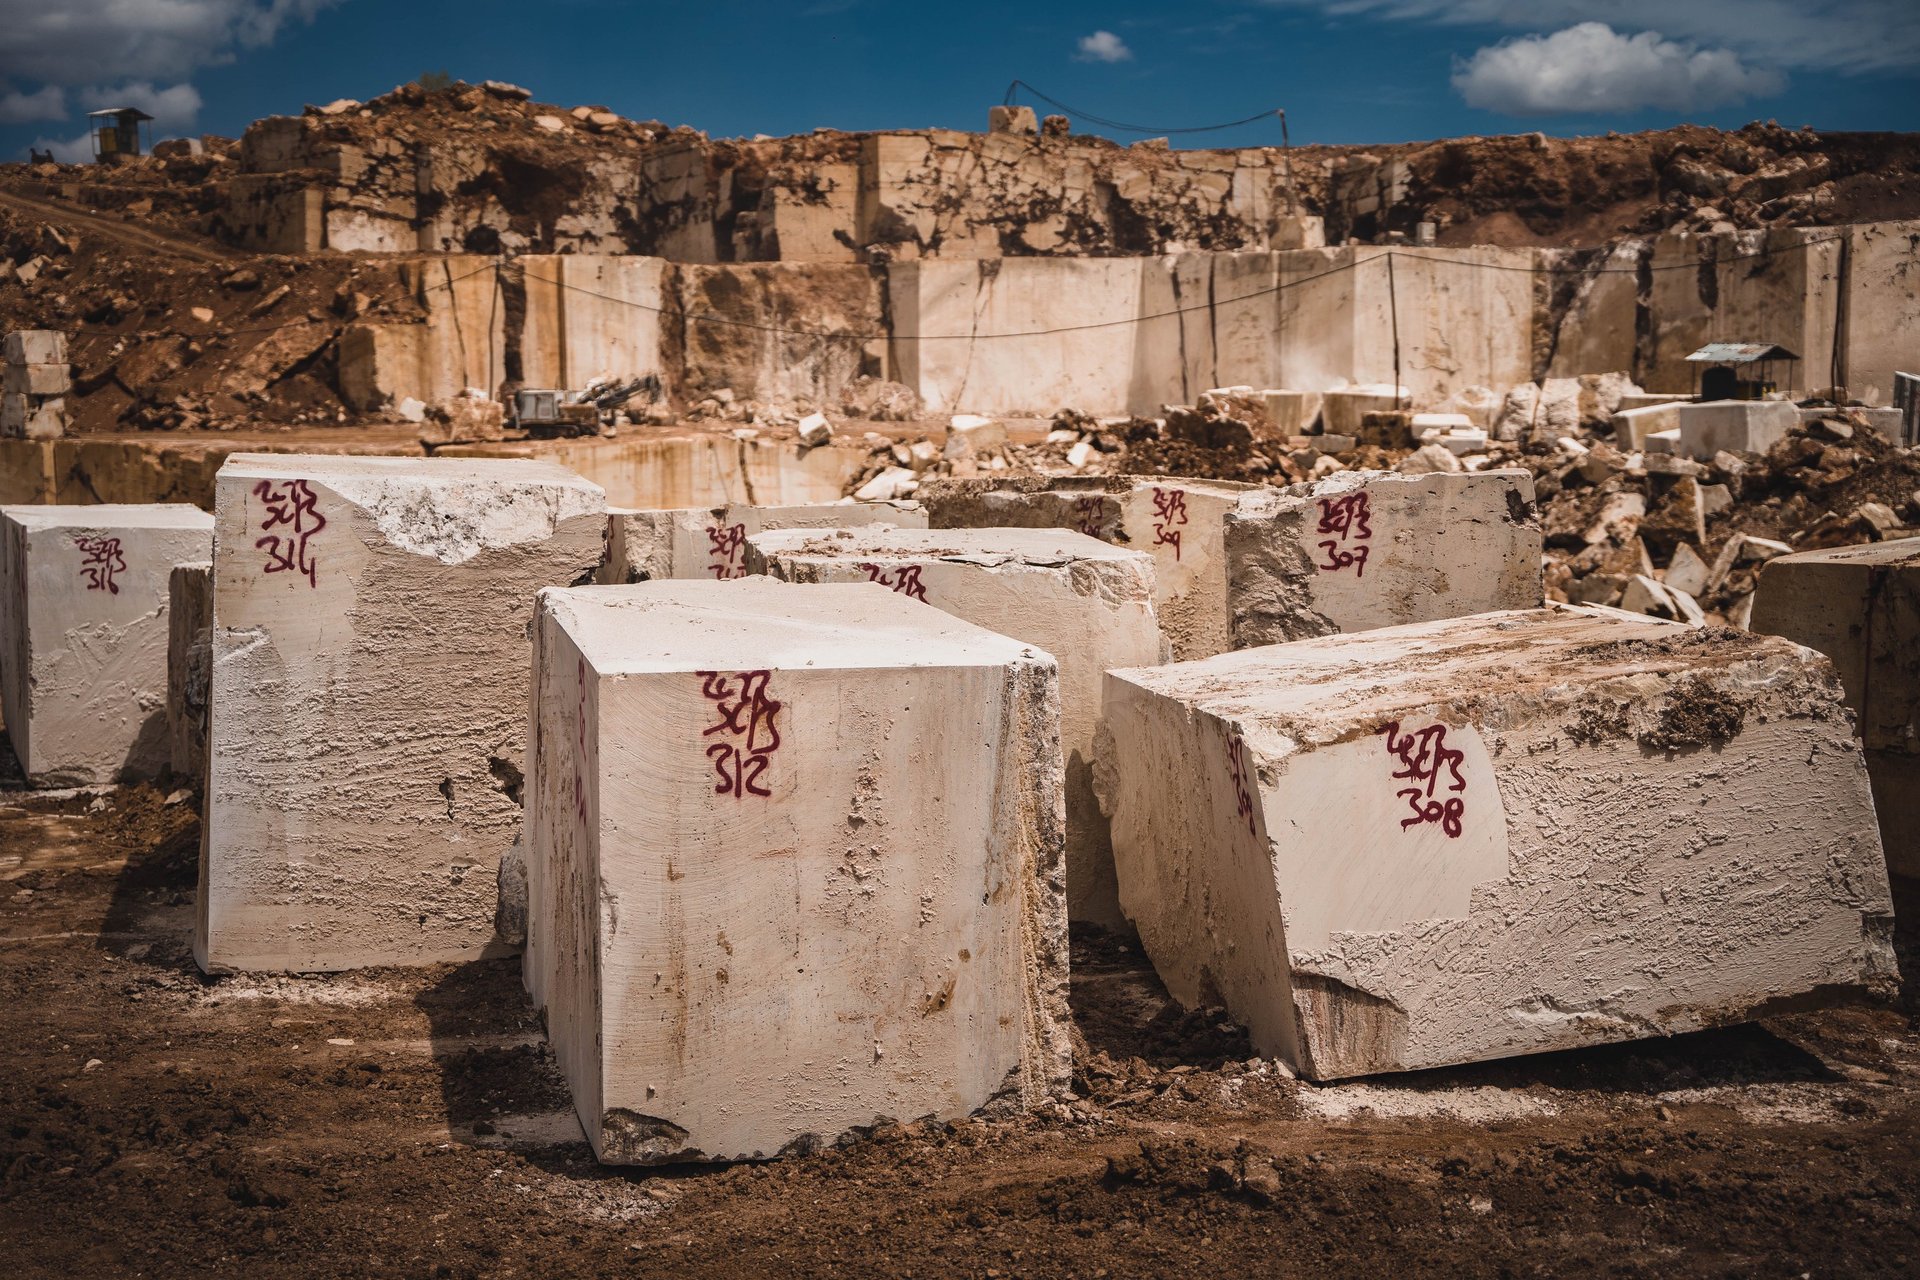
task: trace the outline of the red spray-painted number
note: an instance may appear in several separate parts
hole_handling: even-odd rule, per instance
[[[327,524],[326,518],[317,511],[317,495],[308,482],[296,479],[277,486],[273,482],[262,479],[251,490],[267,509],[259,527],[264,535],[256,540],[255,547],[268,553],[263,573],[292,572],[307,579],[311,587],[317,587],[317,561],[312,552],[311,541]],[[281,534],[269,532],[281,528]]]
[[[743,553],[746,534],[743,523],[729,526],[714,525],[705,531],[710,545],[708,569],[715,579],[727,580],[746,576]]]
[[[877,565],[862,562],[859,566],[868,576],[869,580],[890,588],[895,592],[923,602],[927,600],[926,589],[921,579],[922,565],[901,566],[890,572]]]
[[[121,540],[116,537],[92,535],[74,535],[73,543],[83,554],[81,573],[86,580],[88,590],[103,590],[117,595],[119,591],[115,578],[116,574],[126,569]]]
[[[776,719],[784,704],[770,696],[770,670],[757,670],[734,673],[706,671],[695,672],[702,680],[701,694],[711,703],[718,720],[703,732],[703,738],[721,735],[705,750],[718,778],[714,793],[742,800],[748,795],[769,796],[773,793],[761,782],[782,742]]]
[[[1172,545],[1178,562],[1181,552],[1181,527],[1188,523],[1185,490],[1154,487],[1152,491],[1154,518],[1155,545]]]
[[[1395,794],[1408,802],[1411,816],[1400,820],[1401,829],[1427,824],[1438,824],[1449,838],[1461,837],[1465,800],[1458,794],[1434,795],[1445,774],[1445,793],[1464,793],[1467,784],[1463,774],[1464,752],[1446,746],[1447,726],[1438,724],[1402,735],[1400,722],[1394,721],[1382,726],[1377,732],[1386,736],[1387,751],[1401,766],[1392,773],[1392,778],[1412,783]]]
[[[1321,513],[1316,533],[1333,536],[1318,543],[1328,559],[1317,566],[1323,570],[1338,571],[1353,566],[1357,577],[1362,577],[1370,551],[1370,504],[1366,493],[1358,492],[1335,499],[1318,499]]]
[[[1236,817],[1244,820],[1250,834],[1256,833],[1253,802],[1248,783],[1248,772],[1243,738],[1237,733],[1229,733],[1226,743],[1227,762],[1236,797]]]

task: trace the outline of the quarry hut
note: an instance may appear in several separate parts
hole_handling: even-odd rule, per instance
[[[1801,357],[1779,345],[1753,342],[1721,342],[1707,344],[1686,357],[1696,376],[1694,388],[1701,401],[1762,399],[1778,390],[1773,374],[1773,361],[1787,361],[1789,367]]]
[[[141,126],[155,118],[140,109],[131,107],[104,108],[88,113],[89,129],[95,160],[101,163],[112,163],[121,157],[135,157],[144,153]]]

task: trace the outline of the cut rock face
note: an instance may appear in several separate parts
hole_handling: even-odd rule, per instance
[[[211,653],[212,601],[212,567],[210,562],[175,565],[170,578],[167,709],[171,769],[177,780],[203,782],[206,769]]]
[[[1066,528],[1155,556],[1155,610],[1170,653],[1178,661],[1210,656],[1229,649],[1229,618],[1223,520],[1241,496],[1256,487],[1235,482],[1162,477],[1116,476],[938,480],[923,485],[918,494],[932,528]]]
[[[1830,666],[1816,654],[1778,639],[1636,619],[1609,609],[1511,611],[1243,651],[1198,663],[1109,673],[1107,707],[1115,769],[1095,778],[1111,821],[1122,903],[1171,993],[1188,1005],[1225,1002],[1260,1048],[1316,1080],[1415,1069],[1687,1031],[1892,981],[1891,910],[1865,770]]]
[[[1056,672],[1049,656],[871,584],[800,587],[755,577],[735,582],[659,582],[543,593],[535,631],[535,721],[529,755],[527,980],[599,1159],[618,1164],[747,1159],[804,1151],[875,1123],[1017,1108],[1065,1089],[1070,1066]]]
[[[189,505],[18,506],[0,508],[0,680],[7,730],[24,773],[35,786],[77,786],[158,777],[171,762],[167,716],[170,575],[176,563],[207,559],[212,546],[213,518]]]
[[[722,580],[745,576],[745,539],[767,530],[857,527],[871,524],[903,528],[926,528],[927,518],[916,502],[900,501],[761,507],[739,504],[713,508],[646,510],[617,508],[609,513],[608,554],[594,580],[602,585],[619,585],[648,580],[677,579]]]
[[[1117,930],[1127,928],[1119,909],[1106,824],[1092,792],[1092,763],[1104,674],[1110,668],[1158,664],[1162,645],[1152,608],[1154,559],[1141,552],[1121,550],[1079,533],[1055,529],[899,530],[874,529],[763,533],[748,539],[747,569],[791,582],[878,582],[901,594],[1052,654],[1059,664],[1062,745],[1066,774],[1068,911],[1070,918]]]
[[[1832,660],[1857,719],[1890,871],[1903,876],[1920,878],[1920,540],[1897,541],[1784,555],[1764,565],[1753,601],[1752,630],[1779,635],[1822,652]]]
[[[496,870],[520,825],[519,791],[526,730],[527,626],[539,588],[588,580],[601,558],[606,521],[603,491],[560,466],[534,461],[235,454],[217,476],[209,779],[196,958],[206,970],[324,970],[469,959],[511,950],[494,942]]]
[[[1505,609],[1540,607],[1543,601],[1541,568],[1542,540],[1529,473],[1503,470],[1476,473],[1407,475],[1364,471],[1343,472],[1320,482],[1246,495],[1224,522],[1233,647],[1240,648]]]

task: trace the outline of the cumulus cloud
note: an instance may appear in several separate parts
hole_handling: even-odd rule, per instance
[[[68,109],[64,90],[57,86],[47,85],[32,93],[13,91],[0,94],[0,125],[43,120],[57,120],[66,118]]]
[[[1271,7],[1317,10],[1335,18],[1365,18],[1501,29],[1525,33],[1553,31],[1594,20],[1598,9],[1616,30],[1658,31],[1673,39],[1732,51],[1750,65],[1852,72],[1883,72],[1920,67],[1920,22],[1914,22],[1912,0],[1658,0],[1609,0],[1603,7],[1590,0],[1258,0]]]
[[[93,87],[82,92],[82,99],[88,111],[112,107],[136,107],[154,117],[153,127],[160,131],[187,128],[194,123],[203,104],[201,96],[192,84],[183,83],[161,88],[144,81],[132,81],[113,87]]]
[[[138,81],[183,80],[201,68],[232,61],[237,51],[269,45],[289,23],[307,21],[342,0],[0,0],[0,77],[46,85],[76,86],[126,80]]]
[[[1480,49],[1466,60],[1456,60],[1451,83],[1469,105],[1511,115],[1624,112],[1653,107],[1677,110],[1706,109],[1780,92],[1786,81],[1777,70],[1747,67],[1736,53],[1724,48],[1704,49],[1649,31],[1624,36],[1602,22],[1586,22],[1546,35],[1525,36]]]
[[[1131,50],[1120,37],[1106,30],[1099,30],[1078,40],[1075,60],[1084,62],[1117,63],[1131,60],[1134,56]]]

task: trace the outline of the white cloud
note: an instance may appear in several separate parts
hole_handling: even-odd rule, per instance
[[[47,85],[32,93],[13,91],[0,96],[0,125],[42,120],[57,120],[66,118],[68,109],[64,90],[57,86]]]
[[[1780,92],[1786,80],[1777,70],[1748,68],[1737,54],[1727,49],[1700,49],[1649,30],[1627,37],[1603,23],[1588,21],[1548,35],[1524,36],[1478,50],[1468,59],[1456,61],[1451,83],[1469,105],[1516,116],[1562,113],[1615,113],[1654,107],[1681,111],[1710,108]]]
[[[63,163],[76,164],[92,160],[92,142],[89,134],[83,133],[77,137],[63,140],[41,136],[32,143],[33,149],[44,152],[51,152],[56,160]]]
[[[1132,60],[1133,53],[1119,36],[1105,30],[1098,30],[1091,34],[1083,37],[1077,43],[1075,60],[1084,62],[1115,63]]]
[[[182,80],[201,68],[232,61],[236,51],[270,44],[289,22],[305,22],[342,0],[0,0],[0,77],[33,83],[72,86],[124,80]]]
[[[1335,18],[1359,17],[1502,29],[1530,33],[1551,31],[1603,17],[1616,29],[1659,31],[1674,40],[1733,51],[1750,65],[1852,72],[1883,72],[1920,67],[1920,22],[1914,21],[1912,0],[1610,0],[1602,5],[1590,0],[1259,0],[1269,6],[1317,10]]]
[[[203,104],[201,96],[192,84],[183,83],[161,88],[144,81],[131,81],[115,87],[93,87],[82,92],[82,100],[88,110],[127,106],[141,109],[154,117],[153,128],[160,131],[187,128],[194,123]]]

